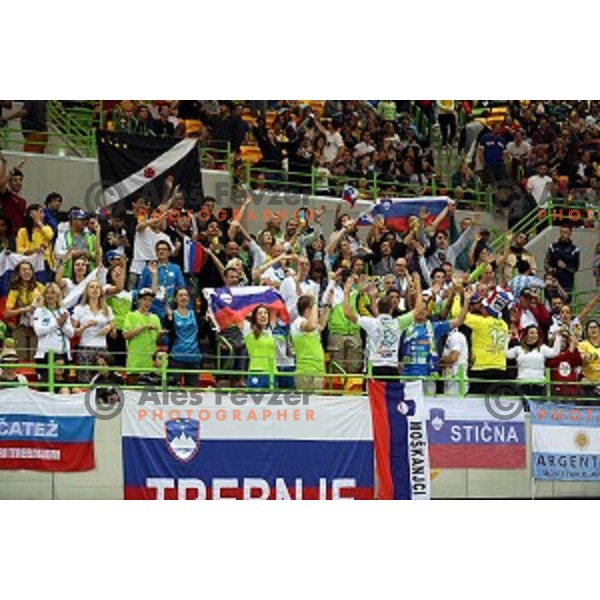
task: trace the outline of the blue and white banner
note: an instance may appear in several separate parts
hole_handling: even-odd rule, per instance
[[[532,432],[532,468],[533,478],[539,480],[594,481],[600,480],[600,407],[579,407],[567,404],[552,404],[530,401]]]
[[[123,420],[124,498],[132,499],[372,499],[374,484],[373,435],[368,400],[363,397],[329,397],[295,393],[277,394],[233,394],[172,392],[166,399],[159,393],[126,391]]]

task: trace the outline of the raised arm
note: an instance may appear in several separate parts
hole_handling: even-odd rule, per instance
[[[350,296],[354,282],[354,276],[349,276],[344,286],[344,301],[343,305],[344,315],[347,319],[354,323],[358,323],[358,316],[355,311],[351,304],[351,300]]]
[[[600,293],[599,293],[586,304],[578,316],[579,319],[582,323],[587,317],[594,309],[596,305],[600,302]]]

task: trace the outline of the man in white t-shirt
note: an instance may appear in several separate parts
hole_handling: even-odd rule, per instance
[[[133,259],[130,268],[130,273],[129,288],[133,289],[137,287],[137,283],[141,274],[149,261],[156,260],[156,245],[158,241],[166,241],[172,249],[172,243],[170,238],[164,231],[166,225],[167,213],[166,211],[160,215],[153,215],[140,221],[137,226],[134,240]]]
[[[319,285],[309,278],[310,266],[310,260],[305,256],[299,256],[297,263],[297,276],[287,275],[281,284],[279,291],[283,298],[291,318],[293,321],[298,316],[297,307],[297,303],[300,296],[307,295],[314,297],[318,304],[320,290]]]
[[[537,174],[532,176],[527,180],[527,190],[533,197],[538,205],[539,207],[543,204],[550,193],[550,186],[552,183],[552,178],[547,175],[547,167],[544,163],[537,167]]]
[[[465,378],[467,376],[469,355],[468,348],[468,344],[465,335],[457,329],[453,329],[448,335],[442,353],[440,361],[440,365],[443,369],[443,376],[456,378],[458,375],[462,365]],[[458,381],[445,381],[445,394],[459,395],[460,391],[460,387]],[[468,390],[468,385],[465,381],[464,393],[466,394]]]
[[[415,275],[414,284],[417,290],[417,305],[413,311],[396,318],[391,317],[392,305],[391,300],[387,297],[380,298],[377,303],[378,316],[374,317],[358,316],[351,305],[350,294],[354,281],[354,277],[349,277],[344,287],[344,314],[347,319],[357,324],[367,332],[367,359],[370,366],[370,372],[375,376],[390,377],[399,376],[399,347],[402,334],[414,321],[415,311],[420,310],[421,303],[420,282],[419,276]]]

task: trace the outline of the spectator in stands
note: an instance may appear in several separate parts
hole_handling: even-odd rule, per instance
[[[455,110],[455,102],[450,100],[437,101],[438,120],[442,141],[441,139],[442,148],[449,145],[452,146],[456,136],[457,122],[457,116]]]
[[[145,135],[154,134],[154,121],[151,116],[148,106],[145,104],[140,104],[136,110],[135,116],[132,120],[131,127],[131,132]]]
[[[333,361],[337,362],[347,373],[362,373],[362,366],[363,351],[359,325],[355,322],[348,319],[344,307],[344,293],[345,285],[350,277],[350,273],[348,269],[341,268],[336,271],[325,292],[325,298],[329,298],[333,290],[331,304],[327,303],[323,307],[330,310],[327,323],[329,335],[328,340],[328,350]],[[350,293],[349,302],[355,312],[357,312],[358,289],[353,289]]]
[[[22,261],[18,266],[12,278],[5,308],[5,318],[14,323],[12,331],[20,361],[27,363],[33,362],[36,338],[33,328],[33,313],[37,305],[37,299],[41,297],[44,291],[44,285],[37,281],[32,264],[28,261]]]
[[[444,384],[444,394],[451,396],[458,396],[461,392],[459,380],[461,368],[462,370],[462,376],[466,380],[468,374],[469,358],[469,349],[466,337],[460,328],[453,328],[447,336],[445,340],[440,358],[440,362],[441,374],[447,379]],[[467,394],[469,390],[469,383],[464,381],[463,393]]]
[[[325,357],[321,339],[321,334],[326,324],[334,291],[330,290],[325,300],[325,306],[319,318],[318,297],[313,295],[303,295],[299,297],[297,304],[297,316],[290,327],[290,334],[293,344],[295,356],[295,370],[297,374],[295,378],[295,387],[300,390],[321,390],[324,386],[323,377],[325,373]]]
[[[244,322],[243,336],[249,358],[247,387],[268,389],[273,386],[271,378],[276,369],[276,341],[271,328],[271,315],[268,307],[264,305],[259,305],[252,311],[249,322]]]
[[[158,118],[152,122],[152,131],[158,136],[166,136],[173,137],[175,134],[175,127],[173,123],[170,119],[171,114],[171,110],[168,104],[162,104],[159,109]]]
[[[294,320],[298,317],[297,308],[297,304],[300,297],[307,295],[315,298],[318,304],[320,293],[320,289],[317,283],[310,279],[310,262],[308,258],[304,256],[299,256],[296,263],[297,267],[297,272],[295,275],[289,274],[285,277],[280,287],[280,291],[292,320]]]
[[[402,346],[403,362],[403,369],[402,374],[407,376],[428,378],[439,373],[440,362],[438,349],[441,339],[453,329],[458,328],[462,325],[468,310],[471,291],[466,291],[464,295],[463,306],[457,317],[451,320],[440,320],[434,321],[430,319],[435,303],[432,292],[427,290],[420,294],[417,287],[417,299],[421,294],[422,300],[419,307],[418,299],[414,317],[414,323],[410,325],[404,335]],[[429,393],[435,393],[435,386],[428,382],[425,387]]]
[[[572,292],[574,287],[575,273],[579,270],[580,264],[580,249],[572,242],[572,229],[566,225],[559,228],[559,237],[558,241],[551,244],[547,252],[545,261],[546,271],[554,275],[564,290],[568,292]]]
[[[504,160],[504,152],[506,148],[506,143],[501,133],[501,124],[495,123],[491,132],[485,133],[480,137],[480,159],[483,166],[485,181],[489,184],[493,184],[507,179],[507,175]]]
[[[551,369],[550,378],[553,383],[552,390],[552,397],[561,399],[565,402],[572,402],[574,398],[578,396],[580,392],[580,387],[573,384],[579,380],[579,372],[582,365],[582,358],[577,346],[578,342],[575,336],[570,334],[565,327],[557,337],[561,339],[561,352],[555,357],[547,360],[547,366]]]
[[[536,174],[528,178],[526,186],[527,191],[530,193],[538,206],[544,205],[546,201],[551,194],[553,185],[553,180],[548,174],[548,168],[546,164],[539,164],[536,170]]]
[[[2,211],[9,219],[11,223],[13,232],[24,226],[27,201],[20,195],[23,185],[24,174],[21,170],[26,162],[26,159],[21,160],[10,172],[6,173],[6,159],[0,150],[0,207]]]
[[[470,386],[470,393],[486,395],[490,382],[506,379],[506,352],[508,341],[508,325],[503,319],[490,314],[483,304],[483,298],[474,294],[470,299],[470,312],[466,315],[464,323],[471,331],[471,343],[472,365],[469,371],[469,378],[483,381],[471,381]],[[453,315],[457,309],[453,306]]]
[[[552,348],[542,343],[542,336],[539,329],[536,325],[530,325],[524,329],[521,339],[521,345],[509,348],[506,353],[507,359],[516,360],[518,369],[517,380],[529,382],[522,384],[522,389],[525,396],[534,396],[540,398],[545,395],[543,383],[545,379],[545,364],[547,359],[555,358],[559,355],[561,347],[561,335],[557,335]],[[539,381],[540,383],[530,383]]]
[[[535,275],[537,272],[537,265],[535,257],[531,253],[526,250],[526,246],[528,239],[526,232],[517,232],[514,236],[514,242],[512,233],[507,231],[506,239],[511,245],[503,266],[503,276],[506,281],[510,280],[518,274],[517,267],[518,260],[524,260],[529,263],[531,274]]]
[[[151,288],[142,288],[138,293],[138,299],[139,305],[138,310],[128,313],[125,319],[123,327],[123,336],[127,343],[127,369],[147,369],[152,368],[152,356],[157,348],[157,342],[161,334],[161,325],[159,317],[150,311],[155,294]],[[129,379],[133,382],[137,380],[139,372],[130,373]]]
[[[60,289],[56,283],[48,283],[45,287],[42,295],[37,298],[33,318],[33,328],[37,337],[37,346],[35,354],[35,361],[38,365],[38,380],[47,381],[47,370],[41,366],[47,364],[47,353],[52,350],[55,354],[55,358],[63,360],[67,364],[71,359],[70,340],[74,335],[74,330],[68,311],[61,307],[62,297]]]
[[[592,319],[586,324],[585,331],[585,340],[579,343],[578,349],[583,358],[582,377],[582,382],[589,384],[589,390],[587,395],[594,397],[600,396],[600,324],[597,319]]]
[[[531,266],[528,261],[520,259],[517,263],[517,270],[518,274],[507,282],[507,286],[516,298],[520,297],[522,291],[526,288],[533,288],[544,289],[546,284],[544,280],[532,274]]]
[[[76,337],[80,339],[76,350],[75,361],[78,366],[90,366],[96,364],[96,356],[99,351],[107,349],[107,337],[115,335],[114,315],[111,309],[107,304],[104,292],[99,280],[92,280],[86,285],[83,295],[82,303],[74,308],[72,319]],[[93,376],[93,372],[89,370],[77,370],[77,378],[79,383],[89,383]]]
[[[132,303],[132,294],[129,290],[125,289],[126,269],[126,263],[124,257],[120,257],[118,264],[111,265],[108,269],[106,277],[107,282],[104,288],[107,298],[106,302],[112,311],[114,316],[114,330],[113,334],[107,338],[108,350],[114,358],[116,364],[120,366],[125,366],[126,344],[123,334],[123,329],[126,316],[131,311]]]
[[[52,240],[55,240],[58,234],[58,225],[60,220],[60,216],[59,212],[62,205],[63,199],[59,193],[55,192],[52,192],[46,196],[44,212],[44,223],[51,227],[54,235]]]
[[[96,234],[99,234],[99,227],[96,219],[89,219],[85,212],[78,208],[73,208],[69,215],[70,224],[69,229],[56,238],[55,249],[56,257],[62,262],[64,262],[64,276],[71,278],[73,266],[73,261],[80,257],[84,257],[90,264],[91,269],[95,268],[96,264],[96,254],[99,243],[96,238]]]
[[[202,357],[200,349],[200,339],[205,330],[204,319],[190,309],[190,293],[186,287],[179,287],[176,291],[174,297],[175,309],[171,308],[171,303],[166,303],[166,327],[169,333],[169,366],[172,369],[196,370],[201,368]],[[198,385],[198,373],[182,373],[183,379],[186,387],[192,387]]]
[[[21,386],[28,386],[28,379],[22,374],[18,373],[15,368],[14,368],[9,365],[21,362],[15,348],[15,341],[8,337],[4,342],[2,350],[0,353],[0,363],[2,367],[0,370],[0,390],[8,387]]]
[[[10,221],[6,215],[0,213],[0,251],[8,251],[12,252],[16,251],[16,241],[12,233],[12,227]]]
[[[138,290],[144,288],[148,288],[152,289],[154,296],[151,308],[151,312],[159,316],[163,323],[167,313],[166,306],[174,301],[175,294],[175,290],[179,288],[185,287],[186,284],[180,267],[170,261],[171,250],[171,246],[169,242],[162,240],[157,242],[155,246],[156,262],[152,261],[145,267],[141,275],[138,285]]]
[[[529,154],[531,150],[531,146],[528,141],[526,141],[524,132],[520,129],[516,131],[514,140],[508,143],[506,149],[506,156],[508,160],[510,177],[515,181],[522,178]]]
[[[123,386],[125,382],[124,378],[118,372],[111,370],[115,365],[115,361],[110,352],[101,350],[96,355],[96,373],[90,382],[90,386],[96,386],[96,397],[102,402],[110,402],[111,397],[116,401],[120,399],[116,386]]]
[[[28,256],[39,253],[44,255],[46,271],[54,271],[55,267],[55,260],[52,241],[53,242],[54,233],[51,227],[44,223],[44,208],[38,204],[31,204],[27,209],[24,227],[18,230],[16,241],[17,252],[24,255]],[[48,272],[46,277],[51,277]]]
[[[130,268],[130,272],[128,284],[129,289],[135,289],[142,273],[148,262],[156,260],[156,246],[158,242],[163,240],[170,244],[170,237],[165,233],[167,213],[155,214],[150,215],[141,208],[141,212],[136,229],[135,237],[133,247],[133,259]]]
[[[5,120],[9,121],[15,119],[20,119],[22,132],[25,139],[23,150],[25,152],[40,154],[44,153],[48,137],[47,128],[47,100],[25,100],[21,108],[6,116]]]
[[[448,262],[454,267],[458,256],[466,249],[471,241],[473,233],[473,226],[468,226],[462,233],[456,242],[450,245],[448,233],[441,230],[436,233],[434,240],[434,244],[430,245],[429,255],[427,259],[427,265],[430,271],[441,266],[444,262]],[[478,218],[474,218],[473,223],[478,224]]]
[[[367,335],[367,350],[368,370],[373,376],[390,377],[395,377],[399,376],[398,363],[398,352],[402,334],[414,321],[415,313],[411,312],[397,318],[391,317],[392,305],[391,300],[387,297],[378,298],[374,316],[359,316],[352,305],[351,300],[351,295],[355,281],[355,277],[349,277],[344,286],[344,315],[348,320],[364,329]],[[415,276],[415,285],[420,291],[420,280]]]

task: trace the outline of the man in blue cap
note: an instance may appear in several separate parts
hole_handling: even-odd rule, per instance
[[[55,253],[58,259],[65,263],[64,272],[64,277],[71,277],[73,264],[74,260],[84,256],[89,262],[91,271],[96,265],[96,257],[97,243],[96,236],[99,232],[98,224],[95,220],[89,219],[89,229],[88,226],[88,215],[78,207],[73,207],[69,215],[70,226],[68,230],[57,237],[55,248]]]

